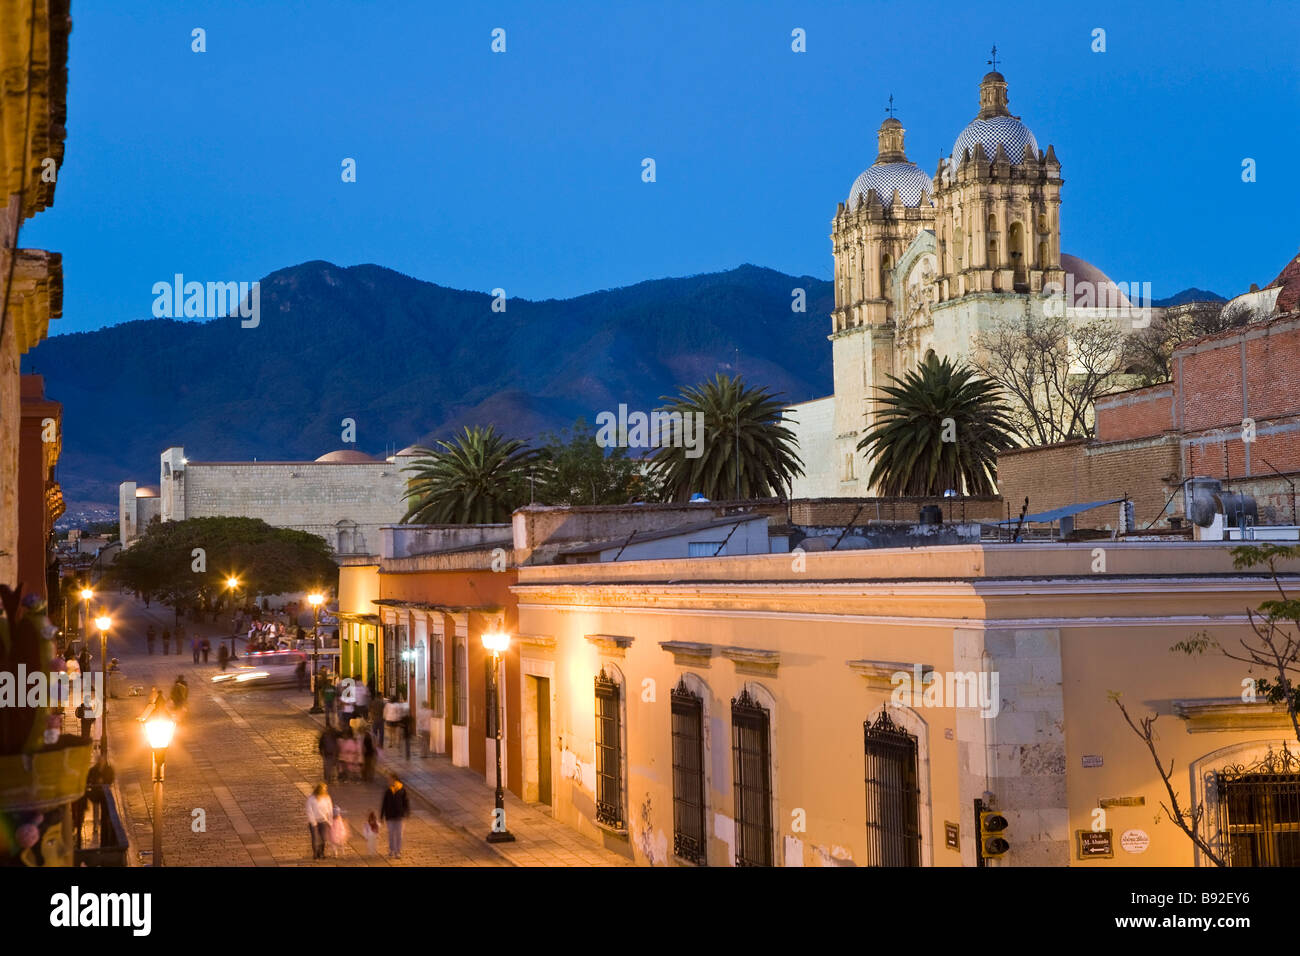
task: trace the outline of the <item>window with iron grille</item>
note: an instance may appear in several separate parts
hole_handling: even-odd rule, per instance
[[[1220,827],[1228,865],[1248,867],[1300,867],[1300,758],[1284,747],[1281,755],[1271,751],[1258,763],[1248,766],[1237,765],[1223,769],[1216,774]]]
[[[467,648],[463,639],[457,638],[454,646],[453,657],[452,691],[453,705],[453,724],[459,726],[467,725],[468,699],[468,679]]]
[[[433,638],[431,642],[431,658],[429,683],[433,717],[443,717],[445,713],[444,700],[444,641],[440,638]]]
[[[408,636],[408,627],[404,624],[396,624],[395,629],[395,643],[397,648],[396,687],[397,696],[403,700],[409,700],[409,692],[407,687],[411,674],[412,664],[410,660],[402,658],[402,654],[412,650]]]
[[[671,693],[674,831],[674,852],[678,857],[702,865],[706,862],[704,749],[702,699],[690,690],[682,678]]]
[[[916,738],[892,722],[884,708],[874,722],[864,721],[867,843],[866,866],[913,867],[920,866],[921,848],[918,771],[918,751]]]
[[[400,658],[400,649],[398,645],[397,625],[386,623],[383,625],[384,643],[384,695],[394,699],[397,695],[398,676],[403,663]]]
[[[751,697],[747,689],[732,701],[736,859],[736,866],[773,866],[772,798],[770,751],[770,723],[768,711]]]
[[[608,677],[603,668],[595,679],[596,752],[596,773],[596,822],[618,829],[624,829],[621,759],[620,689],[617,683]]]

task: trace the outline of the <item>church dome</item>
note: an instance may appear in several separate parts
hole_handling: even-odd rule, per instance
[[[319,463],[374,463],[375,459],[364,453],[349,449],[340,449],[321,456],[314,460]]]
[[[987,160],[991,161],[996,153],[998,145],[1002,145],[1011,164],[1020,164],[1023,160],[1025,147],[1029,146],[1037,157],[1039,150],[1034,134],[1017,118],[1010,116],[994,116],[988,119],[975,118],[957,137],[951,155],[954,164],[959,164],[968,149],[972,154],[977,143],[983,146]]]
[[[847,206],[852,209],[865,200],[868,190],[874,190],[882,206],[890,206],[897,189],[904,207],[917,207],[930,200],[933,189],[931,178],[907,158],[904,149],[904,128],[897,118],[890,116],[884,120],[878,131],[878,154],[874,163],[859,175],[851,187]]]
[[[895,189],[899,190],[904,207],[917,207],[929,199],[932,192],[931,178],[912,162],[897,162],[872,165],[862,172],[854,182],[849,194],[849,207],[853,208],[866,199],[867,190],[874,190],[883,205],[889,205],[892,201]]]
[[[973,156],[976,145],[982,145],[987,161],[992,161],[1000,145],[1012,165],[1020,165],[1023,161],[1026,147],[1032,148],[1035,158],[1040,150],[1033,134],[1008,108],[1007,83],[1004,76],[995,70],[986,74],[980,82],[980,109],[977,115],[957,137],[951,155],[951,164],[954,168],[962,162],[967,150]]]

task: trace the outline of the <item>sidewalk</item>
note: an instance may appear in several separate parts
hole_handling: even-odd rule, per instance
[[[522,801],[508,789],[504,793],[507,827],[516,838],[515,842],[487,844],[485,838],[489,829],[494,802],[494,791],[477,772],[467,768],[453,766],[446,755],[421,756],[413,746],[411,759],[406,761],[404,746],[395,746],[378,750],[377,772],[395,772],[414,797],[429,806],[442,822],[478,839],[509,863],[518,866],[629,866],[634,865],[622,856],[606,849],[554,819],[546,812]],[[323,729],[324,715],[310,715],[308,708],[302,708]]]

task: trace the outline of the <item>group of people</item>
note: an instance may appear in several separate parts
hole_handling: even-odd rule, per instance
[[[180,656],[185,634],[185,626],[183,622],[178,622],[174,632],[165,626],[162,632],[162,653],[166,656],[169,652],[169,647],[174,647],[174,653]],[[149,655],[154,654],[158,634],[155,627],[151,622],[146,631],[146,638]]]
[[[347,841],[348,829],[341,810],[330,797],[327,783],[321,781],[307,799],[306,812],[312,846],[313,859],[324,859],[327,845],[337,858]],[[404,822],[410,811],[409,795],[401,780],[394,774],[382,797],[378,814],[371,810],[362,831],[369,857],[377,854],[377,840],[381,821],[387,829],[389,856],[394,859],[401,859],[401,853]]]

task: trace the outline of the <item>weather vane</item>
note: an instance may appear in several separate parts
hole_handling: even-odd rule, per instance
[[[887,108],[887,112],[892,118],[895,114],[894,99],[892,93],[889,98],[889,105]]]
[[[996,44],[992,48],[992,59],[986,62],[993,66],[994,71],[997,71],[998,61]]]

